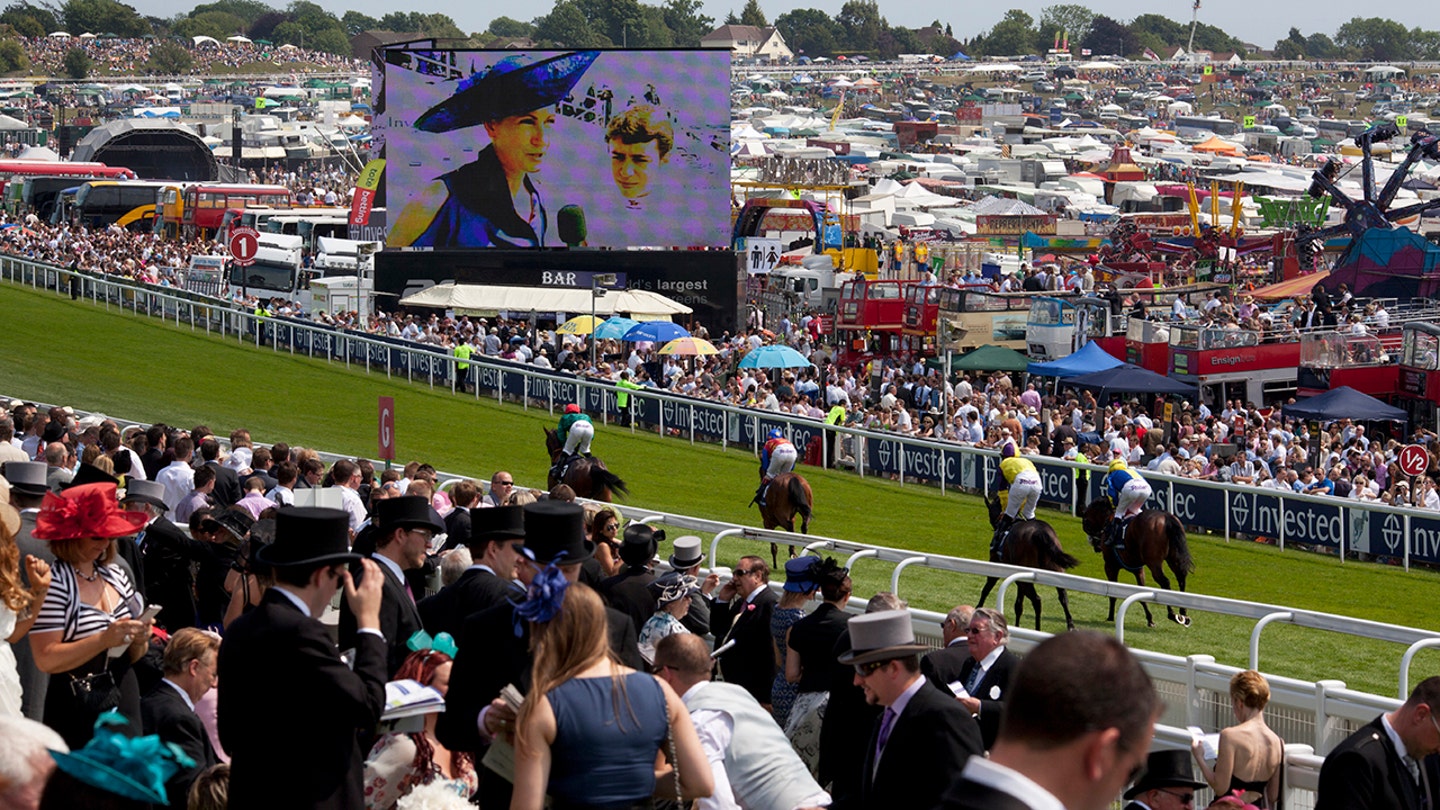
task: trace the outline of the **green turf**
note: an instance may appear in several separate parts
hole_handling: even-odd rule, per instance
[[[509,469],[521,483],[543,486],[546,465],[541,428],[556,421],[543,410],[466,398],[366,372],[246,345],[101,306],[0,283],[0,309],[6,325],[0,344],[0,392],[126,417],[189,426],[204,423],[222,434],[243,425],[260,441],[280,440],[348,454],[375,454],[376,396],[395,397],[399,459],[423,459],[446,471],[487,477],[498,468]],[[1191,591],[1336,613],[1410,626],[1433,627],[1437,574],[1373,565],[1200,535],[1190,535],[1197,570],[1190,580]],[[983,505],[977,497],[806,467],[817,501],[812,533],[868,543],[964,557],[983,557],[990,536]],[[747,453],[599,425],[593,449],[631,485],[631,505],[757,526],[756,513],[745,506],[753,493],[757,462]],[[1267,672],[1308,680],[1338,678],[1361,690],[1394,695],[1401,647],[1365,639],[1273,625],[1265,631],[1261,664]],[[1127,625],[1127,643],[1172,654],[1208,654],[1225,664],[1245,665],[1252,622],[1201,613],[1190,630],[1164,623],[1149,630],[1136,609]],[[982,579],[910,568],[903,575],[901,592],[916,606],[939,610],[978,598]],[[1091,552],[1074,518],[1054,512],[1041,513],[1056,526],[1065,547],[1081,559],[1078,575],[1103,576],[1097,555]],[[1098,596],[1071,594],[1072,610],[1081,626],[1104,629],[1106,605]],[[889,587],[891,565],[862,561],[855,567],[858,595]],[[1411,683],[1440,669],[1440,650],[1417,657]],[[1044,589],[1046,631],[1063,628],[1053,589]],[[737,539],[722,547],[722,561],[732,564],[746,543]]]

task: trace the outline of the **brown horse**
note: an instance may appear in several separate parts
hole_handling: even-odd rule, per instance
[[[1079,561],[1064,551],[1053,528],[1042,519],[1016,520],[1012,526],[1000,552],[991,554],[990,561],[1016,566],[1061,572],[1078,566]],[[1041,603],[1034,583],[1017,582],[1017,593],[1014,605],[1016,626],[1020,624],[1023,614],[1024,601],[1028,599],[1034,610],[1036,631],[1040,630],[1041,614]],[[1067,630],[1075,630],[1075,625],[1068,606],[1068,597],[1066,589],[1057,587],[1057,592],[1065,617]],[[992,529],[997,526],[1001,513],[999,497],[992,495],[986,499]],[[976,606],[983,606],[991,591],[998,581],[998,577],[988,577]]]
[[[1145,510],[1132,519],[1126,531],[1124,551],[1119,552],[1112,546],[1102,544],[1109,532],[1114,515],[1113,507],[1106,498],[1098,498],[1084,510],[1082,526],[1095,551],[1102,553],[1107,580],[1116,582],[1121,568],[1133,573],[1139,586],[1145,587],[1145,568],[1149,570],[1160,587],[1169,591],[1171,586],[1161,567],[1166,563],[1175,577],[1180,591],[1185,592],[1187,576],[1195,569],[1189,550],[1183,525],[1174,515],[1155,509]],[[1190,621],[1183,607],[1178,611],[1167,605],[1168,618],[1183,626],[1190,626]],[[1142,603],[1148,626],[1153,627],[1154,622],[1147,604]],[[1113,621],[1116,599],[1111,597],[1108,621]]]
[[[553,489],[562,482],[571,487],[577,497],[606,502],[611,502],[614,495],[628,496],[628,490],[624,481],[607,469],[604,463],[597,458],[579,458],[571,462],[565,470],[563,480],[556,478],[556,466],[564,453],[563,443],[559,439],[555,430],[547,427],[544,431],[552,465],[548,478],[549,489]]]
[[[787,532],[795,532],[794,521],[797,514],[801,520],[800,534],[808,534],[808,525],[812,515],[813,498],[811,489],[805,478],[795,473],[784,473],[774,478],[767,489],[763,500],[759,502],[761,518],[765,529],[783,528]],[[772,565],[778,569],[778,545],[772,542]],[[790,549],[790,557],[796,556],[793,545]]]

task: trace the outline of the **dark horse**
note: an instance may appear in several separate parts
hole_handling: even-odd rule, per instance
[[[787,532],[795,532],[794,523],[797,514],[801,518],[800,534],[808,534],[808,525],[812,515],[813,498],[811,489],[805,478],[795,473],[783,473],[772,480],[759,504],[763,527],[767,529],[783,528]],[[778,569],[778,545],[772,542],[772,565]],[[790,557],[796,556],[792,545]]]
[[[623,480],[609,471],[600,459],[581,457],[571,462],[564,472],[563,480],[557,479],[555,468],[564,453],[563,446],[555,430],[548,427],[544,428],[547,450],[550,455],[552,466],[548,480],[549,488],[553,490],[558,484],[563,483],[571,487],[577,497],[607,502],[613,501],[613,495],[628,496],[628,490]]]
[[[1162,569],[1162,563],[1167,564],[1175,577],[1180,591],[1185,592],[1187,577],[1194,569],[1183,525],[1174,515],[1155,509],[1144,510],[1131,521],[1126,531],[1124,552],[1117,552],[1113,546],[1104,546],[1103,541],[1109,531],[1114,512],[1108,499],[1100,498],[1089,504],[1083,515],[1083,528],[1094,549],[1103,555],[1106,578],[1115,583],[1121,568],[1134,573],[1138,585],[1145,587],[1145,569],[1149,569],[1157,584],[1168,591],[1171,586]],[[1170,619],[1183,626],[1190,626],[1190,620],[1182,607],[1177,614],[1173,607],[1167,605],[1167,613]],[[1148,626],[1155,626],[1148,605],[1142,602]],[[1115,598],[1111,596],[1108,620],[1114,621]]]
[[[1080,561],[1064,551],[1053,528],[1043,520],[1016,520],[1012,525],[1000,553],[992,553],[990,561],[1016,566],[1061,572],[1076,567]],[[1018,626],[1023,616],[1024,600],[1028,599],[1034,609],[1036,630],[1040,630],[1041,604],[1035,585],[1030,582],[1018,582],[1015,603],[1015,622]],[[1068,605],[1068,596],[1065,588],[1056,588],[1065,617],[1067,630],[1076,629]],[[992,495],[986,499],[991,526],[997,526],[1001,511],[999,498]],[[998,577],[988,577],[976,606],[983,606],[989,594],[998,581]]]

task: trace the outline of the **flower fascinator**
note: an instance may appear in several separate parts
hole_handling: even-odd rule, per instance
[[[133,800],[162,805],[168,804],[164,785],[181,767],[192,767],[196,764],[179,746],[161,741],[157,735],[131,737],[118,730],[128,725],[125,716],[111,710],[100,715],[94,726],[94,735],[82,750],[66,753],[49,751],[59,769],[79,781]]]
[[[441,632],[433,637],[424,630],[418,630],[407,641],[407,648],[414,652],[438,652],[449,656],[452,660],[456,656],[458,648],[454,639],[449,633]]]
[[[548,622],[560,613],[564,602],[565,594],[570,584],[558,564],[566,555],[562,552],[555,560],[537,573],[529,586],[526,599],[518,603],[512,602],[515,606],[515,631],[517,638],[523,634],[523,621],[541,623]]]

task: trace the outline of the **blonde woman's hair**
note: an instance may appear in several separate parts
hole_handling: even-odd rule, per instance
[[[619,660],[610,648],[606,612],[599,595],[592,589],[582,583],[571,583],[566,590],[562,608],[550,622],[531,622],[531,646],[533,657],[531,688],[517,718],[517,745],[532,751],[526,730],[539,698],[599,661],[609,661],[612,675],[612,700],[617,720],[623,731],[622,706],[638,724],[638,720],[629,704]]]
[[[20,567],[22,563],[14,535],[7,531],[4,525],[0,523],[0,602],[18,615],[32,605],[32,596],[20,582]]]

